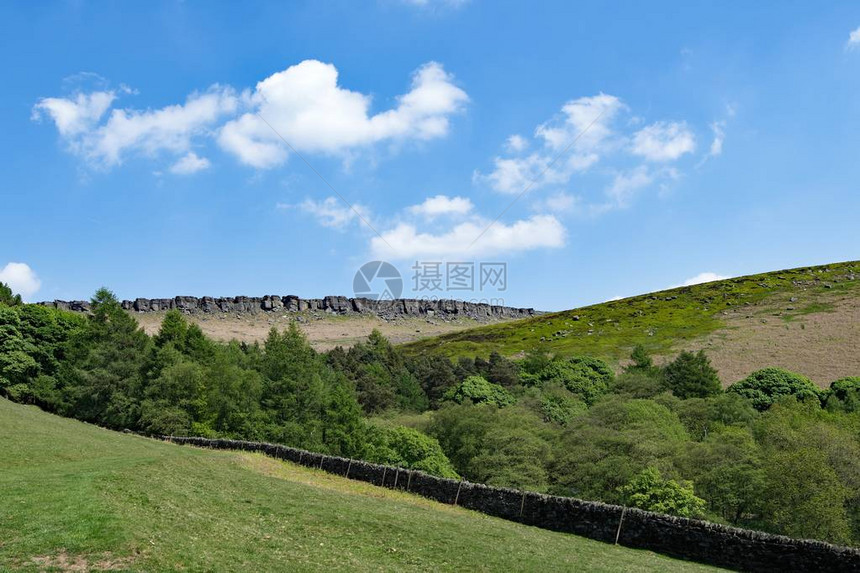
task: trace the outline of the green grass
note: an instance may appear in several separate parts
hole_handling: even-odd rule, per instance
[[[487,355],[494,350],[510,357],[537,347],[564,355],[584,354],[616,361],[627,358],[635,344],[643,344],[654,354],[667,354],[688,342],[700,339],[727,327],[723,313],[742,307],[750,307],[750,313],[770,313],[767,307],[779,301],[784,307],[792,295],[801,293],[807,301],[805,308],[786,314],[787,317],[832,310],[826,299],[845,294],[860,295],[860,260],[815,267],[807,267],[748,276],[652,293],[522,320],[474,328],[414,342],[403,346],[410,353],[438,352],[449,357]]]
[[[521,525],[267,458],[261,455],[193,449],[109,431],[0,399],[0,570],[118,569],[143,571],[394,570],[520,570],[673,571],[707,569],[701,566],[657,555]]]

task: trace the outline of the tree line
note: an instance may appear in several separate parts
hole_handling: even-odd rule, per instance
[[[0,282],[0,392],[9,399],[115,429],[127,429],[158,435],[192,435],[276,442],[313,451],[412,468],[447,477],[608,502],[786,534],[852,544],[860,544],[860,377],[837,380],[824,391],[802,375],[767,367],[724,389],[705,352],[682,352],[663,366],[656,366],[645,348],[637,346],[619,375],[603,360],[584,356],[555,356],[536,350],[515,361],[494,353],[486,357],[462,357],[455,361],[436,355],[408,355],[375,331],[363,343],[319,354],[293,322],[284,332],[273,328],[263,343],[216,343],[176,311],[166,313],[158,333],[149,337],[109,290],[100,289],[92,299],[92,312],[86,316],[20,302]]]

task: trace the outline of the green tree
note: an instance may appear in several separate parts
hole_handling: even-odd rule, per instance
[[[743,380],[729,386],[727,391],[738,394],[749,400],[757,410],[762,411],[768,409],[777,398],[784,396],[793,396],[801,400],[818,401],[820,392],[813,382],[804,376],[778,368],[771,367],[756,371]]]
[[[87,326],[69,340],[70,356],[68,367],[62,370],[60,383],[66,412],[87,421],[95,422],[114,428],[138,428],[144,377],[144,361],[147,355],[150,340],[132,317],[122,309],[114,294],[103,287],[97,291],[91,302],[92,313],[88,319]]]
[[[830,410],[849,412],[855,412],[860,410],[860,377],[847,377],[832,382],[827,392],[822,393],[822,402],[825,407]]]
[[[451,478],[458,478],[459,476],[442,450],[437,440],[415,429],[401,426],[375,428],[373,440],[376,444],[374,450],[368,457],[370,461],[418,470],[437,476]]]
[[[586,414],[577,418],[564,429],[554,449],[550,475],[551,491],[556,494],[614,502],[619,501],[619,486],[625,485],[638,473],[651,465],[669,474],[675,473],[675,461],[689,439],[687,432],[676,414],[666,407],[652,400],[630,399],[612,396],[602,400],[590,408]]]
[[[697,397],[701,398],[718,394],[722,391],[721,384],[717,372],[712,366],[703,350],[696,353],[682,351],[675,360],[666,365],[662,371],[663,379],[666,386],[678,398],[684,399]]]
[[[763,494],[766,484],[761,448],[755,441],[749,428],[742,426],[730,426],[711,433],[701,442],[692,444],[680,461],[683,473],[694,480],[696,494],[707,501],[708,511],[736,525],[755,524],[761,515]]]
[[[580,356],[565,359],[558,357],[547,359],[545,353],[535,352],[526,357],[521,364],[523,382],[527,385],[541,387],[548,384],[559,384],[564,386],[571,392],[578,395],[587,404],[591,404],[608,391],[610,385],[614,379],[614,374],[610,367],[602,360],[590,357]]]
[[[487,403],[502,407],[511,405],[517,400],[506,390],[502,387],[496,384],[492,384],[481,376],[470,376],[462,382],[449,390],[445,395],[445,399],[460,403],[467,401],[475,403]]]
[[[659,373],[659,369],[654,365],[652,357],[643,344],[637,344],[633,349],[631,353],[631,363],[624,368],[625,372],[632,373],[642,374],[656,377]]]
[[[701,515],[705,506],[705,501],[695,495],[692,483],[685,481],[678,482],[671,479],[664,479],[658,469],[654,467],[648,467],[619,489],[624,504],[646,510],[683,517],[696,517]]]
[[[14,294],[11,288],[6,284],[0,281],[0,305],[13,306],[19,306],[23,304],[20,294]]]

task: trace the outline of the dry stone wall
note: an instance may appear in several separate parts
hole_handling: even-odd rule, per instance
[[[495,487],[436,477],[417,471],[315,453],[275,444],[191,437],[165,437],[171,442],[202,447],[260,452],[273,457],[379,486],[411,492],[444,503],[457,505],[497,517],[555,531],[564,532],[633,548],[645,549],[684,559],[745,571],[860,571],[860,550],[811,540],[797,540],[786,537],[601,503]]]
[[[235,314],[275,312],[324,312],[336,314],[372,314],[385,318],[416,316],[465,317],[476,319],[508,319],[523,318],[539,314],[531,308],[516,308],[477,302],[444,299],[440,300],[404,299],[377,301],[365,298],[350,298],[343,296],[328,296],[316,299],[303,299],[293,295],[269,295],[261,297],[238,296],[234,297],[204,297],[182,296],[167,298],[125,300],[121,302],[123,309],[144,313],[175,309],[187,314],[208,313],[231,313]],[[71,301],[56,300],[38,303],[43,305],[70,311],[87,312],[91,309],[88,301]]]

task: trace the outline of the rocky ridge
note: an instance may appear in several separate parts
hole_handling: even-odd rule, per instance
[[[210,297],[178,296],[170,298],[123,300],[121,304],[123,309],[142,313],[165,311],[175,309],[186,314],[192,314],[292,312],[323,312],[342,315],[356,314],[375,315],[387,319],[411,316],[463,317],[477,319],[512,319],[529,317],[540,313],[531,308],[518,308],[475,302],[448,299],[432,300],[417,299],[375,300],[364,298],[350,298],[343,296],[327,296],[322,298],[304,299],[294,295],[268,295],[261,297],[238,296],[232,297]],[[45,306],[77,312],[90,312],[89,301],[71,301],[55,300],[37,303]]]

